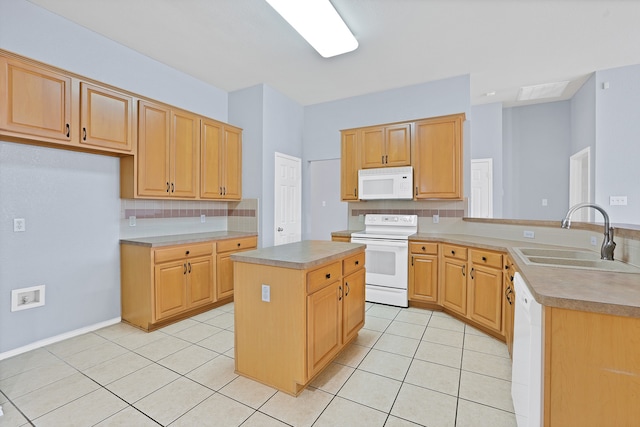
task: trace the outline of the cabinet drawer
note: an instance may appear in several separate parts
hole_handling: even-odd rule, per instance
[[[483,265],[494,268],[502,269],[502,254],[491,252],[475,250],[471,250],[471,259],[474,264]]]
[[[155,263],[161,263],[169,261],[200,256],[211,255],[215,246],[211,243],[202,243],[204,244],[182,245],[165,249],[159,249],[155,250]]]
[[[423,254],[438,255],[438,247],[437,243],[418,242],[410,243],[410,252],[414,254]]]
[[[366,253],[362,252],[347,258],[343,262],[343,275],[347,275],[356,270],[364,267],[365,263],[365,254]]]
[[[307,274],[307,281],[308,293],[312,293],[341,278],[342,266],[340,261],[329,264],[312,271]]]
[[[253,236],[247,237],[225,240],[217,241],[217,253],[239,250],[243,250],[257,247],[257,236]]]
[[[467,248],[453,245],[442,244],[442,248],[443,252],[442,252],[445,257],[458,259],[463,260],[467,260]]]

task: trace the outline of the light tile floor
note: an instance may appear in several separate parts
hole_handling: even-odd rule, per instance
[[[0,361],[0,405],[4,413],[0,418],[0,427],[31,425],[42,426],[261,426],[421,426],[495,427],[516,425],[510,393],[511,364],[505,344],[443,313],[413,308],[404,309],[367,303],[366,322],[357,339],[297,398],[234,374],[233,304],[229,304],[150,333],[146,333],[121,323]]]

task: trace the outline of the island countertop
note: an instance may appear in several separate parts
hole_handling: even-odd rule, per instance
[[[231,260],[239,262],[258,264],[295,269],[306,269],[354,254],[364,249],[365,245],[352,243],[325,241],[303,241],[265,248],[243,252],[231,255]]]

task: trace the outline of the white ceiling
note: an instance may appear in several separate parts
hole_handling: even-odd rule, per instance
[[[357,51],[324,60],[263,0],[29,0],[36,4],[148,56],[229,92],[264,82],[302,105],[307,105],[467,74],[471,75],[471,104],[503,102],[505,106],[526,104],[516,101],[518,89],[523,86],[567,80],[571,82],[561,99],[569,99],[593,71],[640,63],[640,1],[628,0],[331,0],[360,43]],[[494,90],[495,96],[484,96]]]

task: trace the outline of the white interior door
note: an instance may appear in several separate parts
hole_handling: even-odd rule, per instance
[[[471,160],[471,195],[470,216],[481,218],[493,218],[493,198],[492,157],[485,159],[475,159]]]
[[[590,192],[590,146],[570,156],[570,184],[569,207],[573,206],[578,203],[589,202]],[[586,222],[591,221],[591,209],[578,209],[573,215],[572,220]]]
[[[275,225],[274,238],[274,245],[279,245],[287,243],[296,242],[301,240],[301,159],[279,153],[275,153],[275,198],[274,202],[275,210],[274,221]]]

